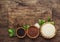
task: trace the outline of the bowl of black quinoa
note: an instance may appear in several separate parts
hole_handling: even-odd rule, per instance
[[[19,38],[24,38],[26,36],[26,32],[25,29],[21,28],[23,27],[18,27],[20,28],[17,28],[16,32],[16,36]]]

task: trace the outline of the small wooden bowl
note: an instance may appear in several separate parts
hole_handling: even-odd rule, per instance
[[[28,30],[27,31],[27,35],[28,37],[33,39],[38,37],[39,35],[39,29],[38,28],[34,26],[30,26]],[[35,37],[34,35],[33,37],[29,34],[29,30],[30,28],[34,28],[37,29],[37,33]],[[33,30],[33,32],[34,32],[34,31]]]
[[[19,38],[24,38],[26,36],[26,31],[21,27],[19,28],[17,28],[16,31],[16,36]],[[25,34],[23,36],[19,36],[17,33],[17,32],[19,29],[23,29],[25,32]]]

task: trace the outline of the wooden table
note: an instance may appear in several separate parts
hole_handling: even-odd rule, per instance
[[[52,20],[55,21],[55,25],[57,30],[57,33],[55,37],[49,40],[45,39],[40,34],[39,37],[35,39],[31,39],[29,38],[27,36],[24,38],[23,39],[20,39],[18,37],[13,37],[13,38],[11,38],[8,36],[8,30],[9,28],[14,26],[9,24],[9,19],[10,17],[9,17],[9,12],[4,5],[6,5],[6,4],[4,4],[4,2],[2,2],[0,5],[1,6],[0,8],[1,10],[0,10],[0,42],[60,42],[60,10],[59,10],[60,9],[58,5],[58,8],[54,8],[52,7],[51,13],[49,13],[49,16],[51,16],[51,18]],[[33,21],[31,24],[30,23],[27,23],[27,21],[23,18],[23,20],[25,20],[25,21],[23,21],[20,25],[24,22],[25,22],[30,25],[33,25],[35,22],[38,22],[38,19],[45,19],[46,20],[46,18],[45,17],[47,17],[48,15],[47,15],[44,17],[44,15],[45,13],[42,13],[41,15],[38,15],[36,16],[36,15],[32,15],[32,11],[30,17],[32,16],[34,16],[35,18],[33,18],[34,19],[30,18],[31,21]],[[29,15],[28,15],[29,13],[27,14],[28,15],[28,17],[25,17],[25,18],[29,18]],[[18,19],[18,21],[21,21]],[[3,4],[3,6],[1,6]],[[23,12],[24,10],[22,10]],[[10,14],[12,14],[11,12]],[[48,14],[47,12],[46,14]],[[4,8],[1,8],[4,7]],[[3,10],[5,10],[3,11]],[[34,21],[34,20],[36,20]],[[48,9],[49,10],[49,9]],[[29,11],[29,10],[28,10]],[[18,13],[18,12],[17,12]],[[34,14],[35,14],[35,13]],[[40,14],[40,13],[39,13]],[[22,14],[21,14],[22,15]],[[12,15],[11,16],[12,16]],[[32,19],[32,20],[31,19]],[[9,25],[10,25],[10,26]],[[16,28],[15,29],[16,29]]]

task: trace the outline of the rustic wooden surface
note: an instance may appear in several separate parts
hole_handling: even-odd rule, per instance
[[[4,1],[5,0],[0,0],[0,42],[60,42],[60,2],[59,4],[60,1],[59,0],[55,1],[57,0],[53,0],[49,1],[50,0],[46,1],[47,0],[43,1],[45,0],[40,0],[39,3],[41,3],[36,5],[38,6],[29,4],[27,5],[19,4],[19,5],[17,4],[13,1],[6,0]],[[31,39],[26,36],[25,38],[21,39],[20,39],[16,37],[11,38],[8,36],[8,32],[6,31],[10,28],[12,28],[16,29],[17,24],[22,25],[23,25],[27,24],[32,25],[37,22],[38,22],[38,19],[45,19],[47,22],[47,16],[50,16],[53,21],[55,21],[55,25],[57,30],[57,32],[56,36],[52,39],[48,40],[43,38],[41,35],[37,38],[35,39]],[[19,0],[16,2],[18,3]],[[16,7],[16,5],[17,5],[17,6]],[[21,5],[22,5],[22,6],[21,7]],[[40,5],[42,6],[39,6]],[[12,9],[11,10],[11,8],[12,8]]]

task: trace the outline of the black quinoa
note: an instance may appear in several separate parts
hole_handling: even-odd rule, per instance
[[[24,36],[25,32],[25,30],[21,28],[19,30],[18,28],[17,34],[20,36]]]

